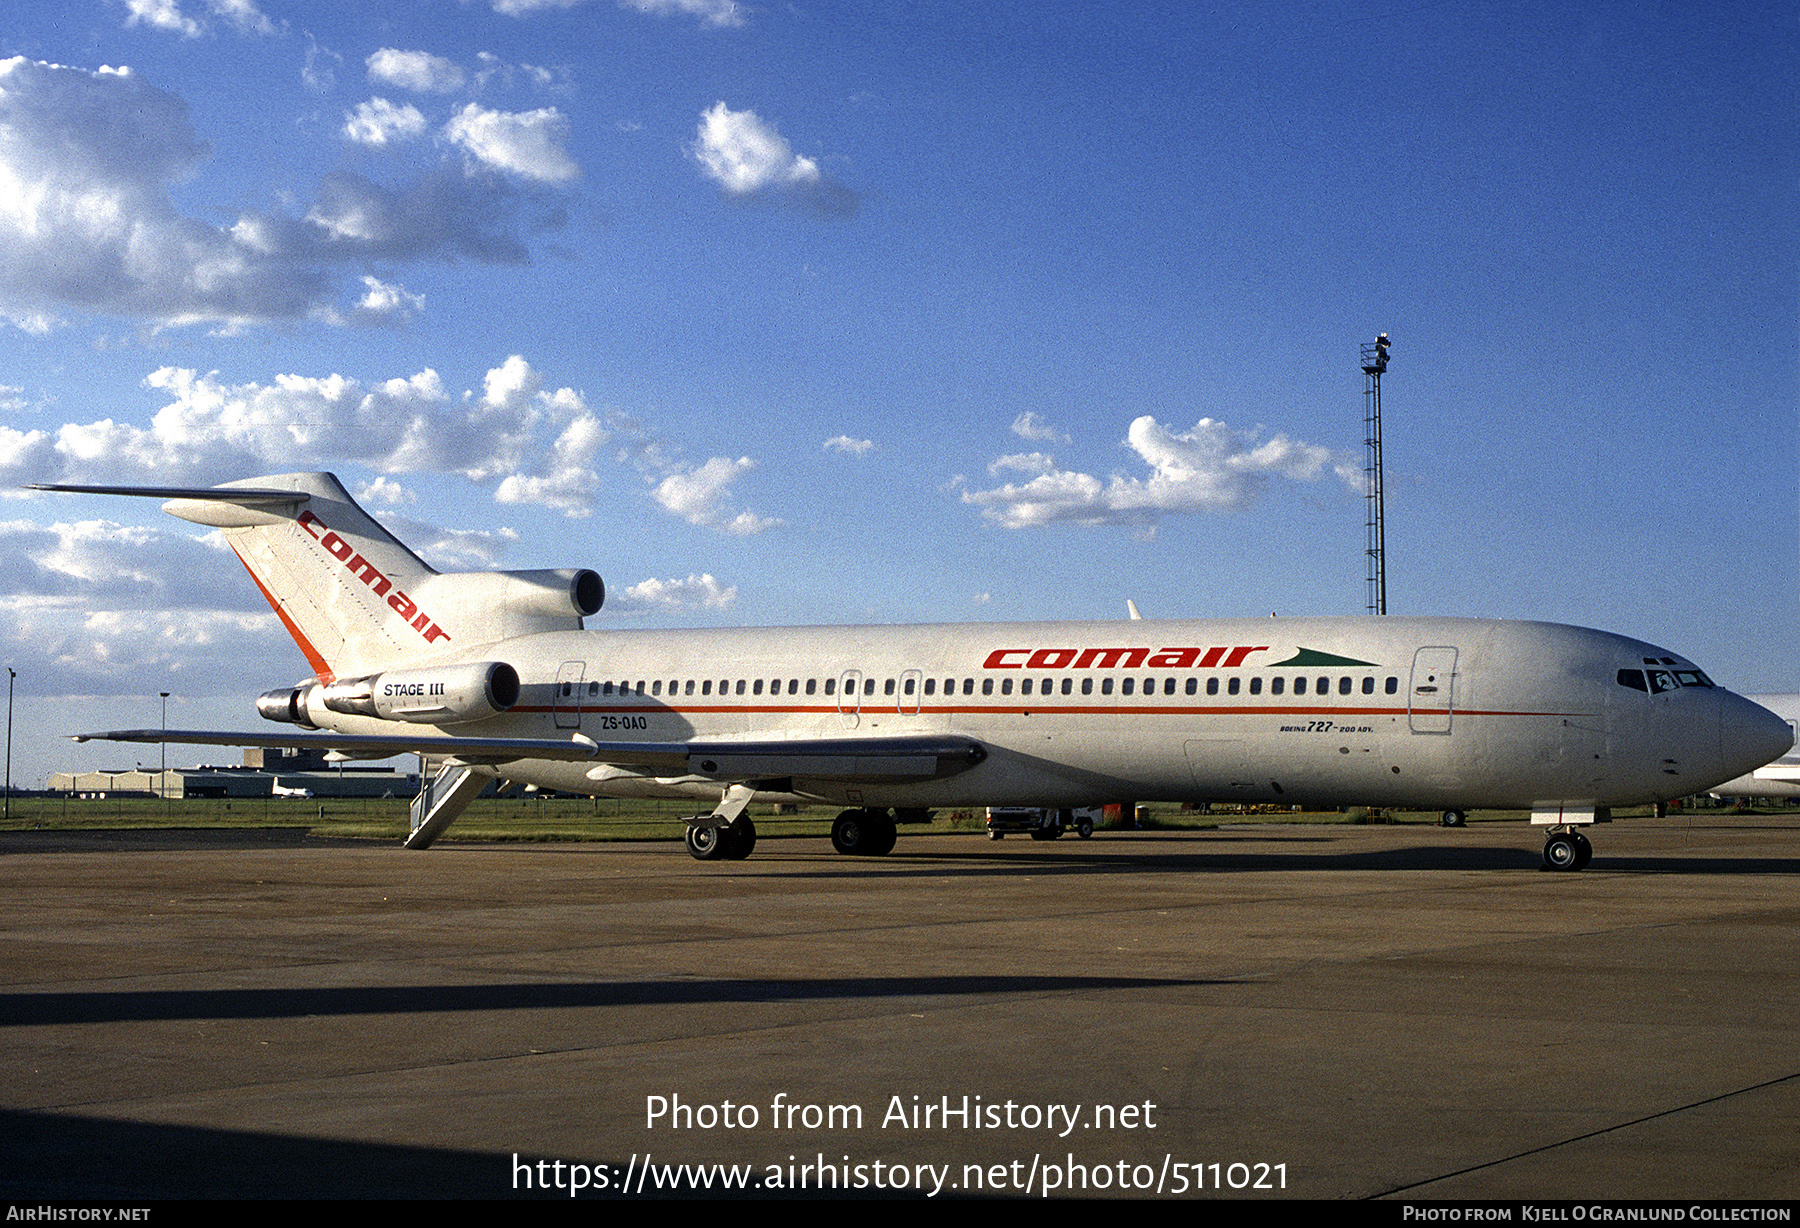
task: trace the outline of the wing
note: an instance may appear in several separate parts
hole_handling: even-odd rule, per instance
[[[986,749],[974,739],[954,735],[685,742],[598,742],[578,734],[568,739],[490,738],[422,735],[270,734],[233,731],[134,729],[72,735],[75,740],[319,749],[355,758],[378,758],[415,753],[473,764],[496,765],[531,759],[593,762],[654,769],[673,775],[691,775],[731,782],[794,776],[888,781],[945,777],[975,766],[986,758]]]

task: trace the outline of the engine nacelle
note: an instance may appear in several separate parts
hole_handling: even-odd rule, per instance
[[[503,661],[392,670],[379,674],[265,693],[257,701],[258,712],[265,718],[310,727],[321,726],[321,711],[412,723],[443,725],[482,720],[507,711],[519,701],[521,687],[516,669]]]

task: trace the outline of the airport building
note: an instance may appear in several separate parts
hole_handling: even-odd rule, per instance
[[[388,767],[329,763],[317,752],[283,752],[252,749],[246,751],[244,766],[200,766],[162,769],[142,768],[53,773],[48,782],[49,792],[83,798],[158,797],[177,800],[193,798],[348,797],[414,797],[419,789],[417,773],[402,773]]]

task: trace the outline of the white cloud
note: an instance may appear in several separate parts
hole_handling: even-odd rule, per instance
[[[373,148],[382,148],[391,144],[416,138],[424,133],[426,126],[425,116],[413,105],[398,105],[378,96],[361,103],[347,115],[343,134],[349,140]]]
[[[840,435],[826,441],[823,446],[824,450],[859,456],[864,455],[874,449],[875,445],[872,440],[852,438],[846,435]]]
[[[746,456],[734,461],[723,457],[714,457],[697,467],[680,466],[654,486],[653,496],[662,507],[694,524],[737,535],[755,534],[780,525],[782,521],[760,518],[747,511],[733,517],[726,507],[732,482],[755,466],[755,462]]]
[[[128,13],[127,26],[142,24],[190,38],[197,38],[207,30],[205,23],[184,14],[176,0],[124,0]],[[271,35],[279,33],[281,28],[260,11],[250,0],[205,0],[205,8],[241,34]]]
[[[579,176],[579,169],[563,147],[568,131],[568,119],[554,107],[525,112],[490,111],[470,102],[445,125],[444,136],[486,166],[536,181],[550,183],[564,182]]]
[[[702,114],[696,141],[689,149],[708,176],[736,197],[766,196],[796,201],[833,215],[854,214],[857,204],[855,195],[823,174],[815,160],[795,154],[787,140],[752,110],[731,111],[722,100]]]
[[[745,8],[731,0],[617,0],[619,7],[654,15],[689,15],[697,17],[704,26],[726,28],[746,25]],[[505,15],[519,17],[546,10],[572,8],[585,0],[491,0],[492,11]]]
[[[392,48],[383,48],[367,57],[365,62],[369,79],[397,87],[423,93],[450,93],[461,89],[467,83],[467,73],[451,60],[422,51],[409,51]]]
[[[278,375],[270,383],[229,384],[212,375],[168,366],[151,373],[145,384],[170,398],[146,428],[110,419],[22,433],[0,426],[0,484],[93,480],[193,483],[216,482],[261,472],[351,464],[386,473],[455,473],[477,482],[499,482],[514,474],[530,475],[545,456],[558,456],[565,467],[575,462],[564,452],[570,424],[586,414],[580,396],[571,391],[537,392],[528,365],[515,358],[490,384],[513,380],[505,396],[453,400],[434,370],[369,384],[341,376]]]
[[[224,19],[237,31],[244,34],[273,35],[281,32],[281,27],[267,17],[249,0],[207,0],[207,6],[216,15]]]
[[[1026,411],[1018,416],[1011,425],[1011,431],[1023,438],[1037,442],[1069,442],[1069,436],[1045,421],[1034,411]]]
[[[23,431],[0,424],[0,492],[35,483],[76,482],[206,484],[268,472],[360,465],[381,475],[450,473],[493,488],[496,502],[550,507],[572,518],[587,517],[607,486],[598,459],[608,449],[644,473],[656,504],[696,525],[737,536],[759,533],[783,524],[736,506],[731,484],[756,465],[750,458],[714,458],[698,466],[672,459],[642,425],[615,411],[595,411],[577,389],[546,387],[542,375],[516,354],[487,373],[480,391],[453,395],[431,368],[403,378],[365,382],[343,376],[278,375],[268,382],[227,383],[214,373],[165,366],[149,374],[144,383],[167,398],[145,426],[110,419]],[[365,488],[372,499],[412,498],[386,475]]]
[[[465,530],[451,529],[390,512],[379,518],[386,527],[435,568],[444,571],[473,570],[494,570],[504,566],[508,554],[520,539],[517,531],[505,526],[490,530]]]
[[[1054,458],[1046,453],[1031,453],[1002,456],[989,464],[988,471],[991,475],[1009,471],[1038,475],[1050,473],[1056,469]]]
[[[1249,503],[1272,476],[1312,482],[1330,469],[1351,489],[1360,490],[1360,470],[1323,447],[1276,436],[1259,444],[1255,431],[1244,435],[1217,421],[1203,418],[1190,431],[1175,433],[1148,415],[1132,422],[1126,442],[1151,469],[1148,477],[1113,475],[1105,481],[1090,474],[1060,470],[1049,456],[1039,453],[1000,458],[989,470],[1013,469],[1037,474],[1028,482],[962,494],[963,501],[982,507],[984,516],[1008,528],[1024,528],[1059,521],[1092,524],[1152,525],[1162,515],[1234,510]]]
[[[697,16],[703,25],[718,27],[738,27],[746,24],[743,7],[731,0],[619,0],[620,6],[649,14],[664,16],[673,14]]]
[[[734,603],[738,594],[737,586],[723,586],[711,573],[691,574],[684,580],[648,579],[625,589],[608,603],[609,608],[631,609],[662,608],[668,609],[695,608],[723,609]]]
[[[448,164],[403,188],[384,188],[347,171],[326,175],[304,217],[248,213],[225,229],[180,214],[169,195],[171,186],[196,174],[210,150],[192,129],[184,101],[147,84],[128,69],[80,70],[16,58],[0,62],[0,316],[31,332],[47,329],[64,310],[144,318],[165,326],[210,322],[233,328],[260,321],[313,318],[343,322],[361,317],[334,307],[345,265],[362,274],[369,261],[448,260],[524,263],[528,254],[519,233],[527,221],[556,225],[561,217],[494,176],[469,177]],[[522,218],[521,205],[538,215]]]
[[[129,14],[127,26],[141,24],[196,39],[203,31],[199,22],[184,15],[175,0],[124,0]]]
[[[365,287],[365,294],[355,307],[356,314],[365,322],[400,322],[425,309],[423,296],[408,292],[399,284],[384,283],[372,275],[365,275],[361,280]]]
[[[356,488],[355,497],[362,504],[380,503],[394,505],[416,503],[418,498],[416,493],[403,485],[386,477],[378,477],[372,481],[361,484]]]

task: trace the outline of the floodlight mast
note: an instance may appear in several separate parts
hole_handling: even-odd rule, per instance
[[[1385,539],[1381,421],[1381,377],[1389,364],[1389,336],[1384,332],[1373,342],[1361,346],[1361,365],[1366,378],[1365,393],[1365,486],[1367,511],[1365,540],[1366,570],[1366,610],[1379,616],[1386,613]]]

